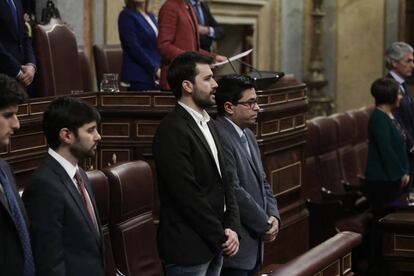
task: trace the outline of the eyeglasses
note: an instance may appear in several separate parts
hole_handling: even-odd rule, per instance
[[[249,109],[253,109],[257,106],[256,105],[258,106],[258,103],[256,99],[255,100],[251,100],[245,101],[237,102],[237,104],[240,104],[245,106],[249,108]]]

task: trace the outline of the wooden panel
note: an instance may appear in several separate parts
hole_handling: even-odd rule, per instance
[[[159,121],[138,121],[136,124],[136,136],[139,137],[153,137],[159,125]]]
[[[100,152],[100,158],[101,156],[100,164],[101,164],[100,168],[102,168],[110,166],[115,164],[119,162],[130,161],[131,159],[131,151],[128,149],[110,148],[112,149],[107,148],[109,149],[101,149]]]
[[[101,125],[101,133],[102,138],[129,138],[130,136],[130,127],[129,123],[125,123],[107,122],[102,122]]]
[[[343,257],[342,258],[342,274],[345,275],[351,272],[352,266],[352,254],[350,253]]]
[[[295,163],[287,165],[283,167],[276,169],[271,172],[270,182],[273,188],[273,193],[277,196],[295,189],[300,189],[302,183],[300,178],[302,171],[301,162],[295,162]]]
[[[103,107],[116,106],[122,106],[141,107],[150,107],[151,105],[151,96],[149,95],[144,96],[124,95],[120,95],[116,94],[118,95],[105,95],[101,97],[101,104]]]
[[[325,276],[340,276],[341,274],[340,265],[340,261],[338,260],[336,261],[327,267],[322,271],[322,275]]]
[[[401,252],[414,252],[414,236],[410,235],[394,235],[394,249],[396,253],[400,251]]]
[[[34,133],[30,133],[21,135],[14,135],[10,142],[10,153],[16,153],[24,151],[29,151],[29,152],[37,149],[46,148],[47,143],[45,138],[43,134],[43,132],[38,132]]]

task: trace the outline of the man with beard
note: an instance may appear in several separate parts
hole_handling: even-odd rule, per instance
[[[202,275],[219,275],[223,260],[223,255],[231,257],[237,253],[239,245],[238,239],[239,219],[238,210],[231,181],[225,173],[226,169],[221,143],[218,139],[216,129],[205,108],[212,106],[215,102],[214,94],[217,85],[210,67],[212,59],[194,52],[187,52],[174,59],[168,71],[168,81],[174,94],[178,100],[175,109],[164,118],[159,127],[155,136],[153,148],[157,172],[160,203],[160,221],[158,235],[159,252],[165,268],[166,275],[189,275],[193,276]]]
[[[233,176],[235,194],[239,207],[242,226],[239,252],[232,258],[225,258],[221,276],[247,276],[256,274],[263,260],[263,242],[272,242],[276,237],[279,229],[280,219],[276,201],[271,188],[267,180],[261,160],[260,152],[255,135],[249,128],[255,125],[259,109],[253,79],[247,76],[234,75],[232,76],[225,76],[219,80],[219,85],[216,95],[216,99],[218,116],[216,120],[219,135],[221,139],[225,158],[228,164],[228,173]]]
[[[38,275],[47,276],[68,275],[87,276],[94,275],[99,276],[104,274],[104,265],[103,244],[98,213],[90,184],[84,171],[78,167],[78,162],[85,157],[94,157],[97,145],[101,138],[97,130],[97,124],[100,120],[100,116],[97,110],[78,99],[67,97],[61,97],[52,102],[43,116],[43,128],[49,147],[48,153],[40,166],[36,169],[23,195],[23,200],[29,217],[33,251]]]

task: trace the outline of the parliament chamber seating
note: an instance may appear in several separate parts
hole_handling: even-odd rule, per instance
[[[91,183],[94,194],[97,207],[99,211],[99,216],[102,227],[102,233],[104,242],[105,254],[106,267],[105,268],[106,276],[114,276],[116,271],[116,270],[109,231],[110,204],[109,195],[110,195],[108,179],[102,171],[98,170],[94,170],[92,171],[87,171],[87,175]]]
[[[114,73],[120,76],[122,63],[122,49],[120,45],[93,45],[93,53],[95,64],[96,79],[98,86],[102,79],[102,75],[108,73]],[[125,90],[125,86],[119,85],[120,90]]]
[[[82,92],[84,92],[93,91],[94,87],[93,86],[91,69],[90,64],[83,47],[78,47],[78,55],[81,68],[82,84]]]
[[[317,117],[307,122],[308,133],[305,154],[304,185],[303,190],[309,212],[310,236],[310,245],[314,246],[325,240],[339,231],[352,231],[366,235],[368,230],[372,215],[369,211],[369,203],[363,193],[364,189],[358,182],[358,175],[363,174],[363,170],[358,164],[366,162],[366,153],[361,154],[364,150],[363,145],[367,145],[367,129],[366,131],[369,115],[369,109],[365,108],[350,112],[354,114],[360,114],[363,122],[355,122],[356,116],[350,116],[346,114],[336,114],[329,117]],[[359,133],[357,141],[354,136],[355,131]],[[354,125],[358,125],[362,129],[355,129]],[[365,160],[361,159],[365,155]]]
[[[52,19],[47,25],[36,25],[33,29],[33,46],[37,60],[37,66],[38,70],[37,77],[37,84],[38,96],[42,97],[49,96],[69,94],[73,91],[80,91],[84,89],[82,74],[82,69],[78,53],[78,48],[75,36],[68,26],[64,24],[58,19]]]
[[[341,232],[308,251],[285,264],[273,267],[271,266],[262,269],[260,274],[271,276],[312,276],[316,275],[333,276],[337,276],[354,275],[352,271],[352,256],[351,251],[360,244],[362,239],[360,234],[349,232]]]
[[[139,275],[154,276],[163,275],[161,263],[159,259],[156,243],[156,227],[153,220],[153,181],[152,172],[149,164],[144,161],[132,161],[134,162],[120,163],[107,168],[104,171],[108,178],[110,186],[110,207],[111,205],[109,224],[110,233],[115,261],[119,270],[123,273],[130,276],[141,276]]]

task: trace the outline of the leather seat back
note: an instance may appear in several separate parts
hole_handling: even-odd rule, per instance
[[[151,168],[145,161],[134,161],[133,162],[121,163],[108,168],[104,170],[109,180],[110,186],[110,202],[111,206],[110,227],[111,240],[113,245],[115,260],[121,272],[130,276],[149,275],[163,275],[162,269],[158,254],[156,243],[156,228],[154,224],[152,211],[153,209],[153,180]]]
[[[69,94],[74,90],[83,90],[82,72],[78,54],[78,49],[75,36],[72,30],[58,19],[53,18],[47,25],[36,25],[33,30],[33,38],[34,50],[37,58],[38,92],[39,96],[51,96]]]
[[[116,268],[112,251],[112,246],[110,238],[109,229],[110,202],[109,193],[109,186],[108,179],[102,171],[98,170],[88,171],[87,175],[91,183],[94,194],[97,207],[99,212],[99,216],[101,223],[102,227],[102,231],[105,248],[105,256],[106,264],[105,268],[106,276],[111,276],[115,275]]]

